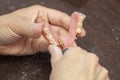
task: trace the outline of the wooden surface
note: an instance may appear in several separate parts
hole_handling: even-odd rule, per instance
[[[110,73],[110,76],[111,80],[119,80],[120,74],[120,0],[0,0],[0,14],[3,14],[8,13],[21,8],[29,6],[35,4],[40,4],[45,6],[63,11],[69,14],[76,10],[84,13],[87,17],[84,23],[84,26],[87,32],[87,36],[81,39],[78,39],[77,41],[78,45],[87,50],[95,53],[99,56],[100,60],[100,63],[108,69]],[[38,54],[31,56],[18,57],[4,56],[0,56],[0,80],[49,80],[50,70],[51,72],[50,62],[49,60],[50,56],[48,53],[42,54],[38,53]]]

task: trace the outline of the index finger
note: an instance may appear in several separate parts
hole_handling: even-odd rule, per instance
[[[65,13],[57,10],[51,9],[49,9],[48,12],[48,20],[49,20],[51,24],[62,26],[64,29],[69,30],[70,25],[70,21],[71,17]],[[78,37],[84,37],[86,34],[86,32],[84,28],[82,26],[81,31],[82,32],[78,33]],[[85,19],[80,19],[83,20]]]
[[[60,26],[65,29],[68,30],[69,30],[70,25],[70,21],[71,17],[67,14],[58,10],[47,8],[42,6],[40,7],[39,8],[39,13],[46,14],[42,16],[46,16],[47,20],[50,24]],[[86,33],[84,29],[85,28],[83,28],[80,33],[81,34],[77,34],[81,37],[85,36],[85,32]],[[81,20],[83,20],[82,18]],[[42,11],[42,12],[41,13],[41,11]]]
[[[51,24],[62,26],[64,28],[68,30],[69,29],[70,21],[70,16],[63,12],[57,10],[51,9],[49,9],[47,10],[48,14],[48,20],[49,20]]]

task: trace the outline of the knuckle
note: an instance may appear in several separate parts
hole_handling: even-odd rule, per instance
[[[81,52],[81,48],[77,47],[72,47],[68,49],[71,51],[76,52]]]
[[[107,69],[103,67],[103,68],[105,75],[109,75],[107,74],[109,73]]]
[[[87,56],[91,65],[93,68],[94,69],[98,68],[100,64],[99,63],[99,59],[96,55],[92,53],[88,53]]]
[[[67,55],[75,56],[79,56],[81,52],[81,49],[78,47],[71,47],[65,52],[70,54]]]
[[[99,61],[99,59],[97,55],[93,53],[89,53],[89,57],[92,57],[90,58],[97,60],[95,61]]]
[[[97,57],[98,56],[92,53],[89,53],[88,58],[89,56],[89,61],[93,63],[90,64],[93,64],[94,67],[98,67],[99,63],[99,58]]]

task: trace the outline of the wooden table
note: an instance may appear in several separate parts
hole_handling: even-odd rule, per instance
[[[87,50],[95,53],[99,56],[100,60],[100,63],[108,69],[110,73],[110,76],[111,80],[119,80],[120,74],[120,0],[0,0],[0,14],[3,14],[8,13],[21,8],[29,6],[35,4],[40,4],[45,6],[63,11],[69,14],[76,10],[84,13],[87,17],[84,23],[84,26],[87,32],[87,36],[81,39],[78,39],[77,41],[78,45]],[[50,56],[48,53],[42,54],[38,53],[38,54],[31,56],[16,57],[10,56],[0,56],[0,80],[49,80],[50,70],[51,72],[50,61]]]

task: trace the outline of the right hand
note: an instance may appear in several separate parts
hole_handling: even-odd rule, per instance
[[[51,54],[51,59],[52,71],[50,76],[50,80],[110,80],[108,75],[108,71],[103,67],[99,64],[99,60],[97,56],[95,54],[91,53],[88,52],[83,49],[82,49],[79,47],[72,47],[67,50],[64,54],[64,56],[60,48],[56,47],[57,46],[50,45],[49,48],[49,50]]]

